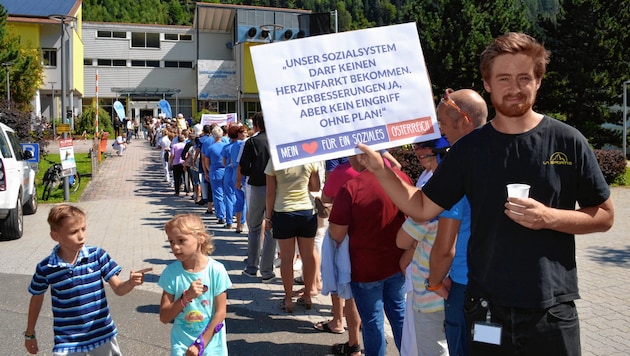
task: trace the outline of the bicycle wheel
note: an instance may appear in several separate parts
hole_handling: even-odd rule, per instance
[[[47,200],[49,199],[51,191],[53,188],[53,183],[49,181],[48,181],[46,182],[45,182],[42,194],[42,200],[46,201]]]
[[[70,189],[72,192],[76,192],[79,189],[80,185],[80,180],[81,180],[80,176],[78,173],[78,172],[73,175],[69,177],[68,176]]]

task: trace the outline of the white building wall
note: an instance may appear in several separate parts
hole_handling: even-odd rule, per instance
[[[99,73],[99,97],[116,98],[117,94],[111,88],[149,88],[176,89],[181,90],[179,98],[197,98],[196,81],[196,41],[192,28],[181,26],[163,26],[84,22],[83,30],[84,50],[84,58],[92,59],[92,65],[85,65],[85,97],[95,97],[95,77],[97,69]],[[131,32],[160,33],[160,48],[131,48],[131,36]],[[131,67],[131,60],[155,60],[160,61],[160,68]],[[123,31],[127,33],[127,39],[113,38],[97,38],[97,31]],[[126,60],[126,67],[97,66],[97,59]],[[193,63],[193,68],[164,68],[164,61],[187,61]],[[178,41],[164,40],[164,33],[175,34],[189,34],[193,36],[191,41]]]
[[[199,49],[199,59],[224,60],[235,60],[234,52],[232,48],[233,44],[233,33],[227,33],[205,32],[200,32],[198,38],[200,44]]]

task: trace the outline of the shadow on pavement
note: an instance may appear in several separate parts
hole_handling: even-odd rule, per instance
[[[608,247],[602,247],[590,248],[588,251],[588,256],[590,259],[599,263],[612,264],[622,266],[630,266],[630,245],[620,249]]]

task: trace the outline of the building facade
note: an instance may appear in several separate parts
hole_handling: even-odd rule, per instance
[[[38,0],[0,0],[0,3],[8,13],[7,26],[12,26],[20,37],[20,43],[24,48],[41,50],[42,56],[43,76],[41,85],[32,101],[33,115],[39,117],[52,118],[66,118],[68,123],[81,112],[81,101],[83,94],[83,67],[82,60],[83,56],[82,27],[82,0],[59,0],[42,2]]]
[[[97,103],[111,114],[112,120],[118,118],[112,104],[118,100],[124,105],[126,116],[139,120],[150,115],[155,116],[161,112],[158,102],[163,98],[169,102],[173,115],[181,113],[190,118],[203,109],[215,113],[237,113],[240,120],[244,120],[261,109],[249,50],[252,46],[297,39],[315,34],[310,19],[311,11],[206,3],[197,3],[193,26],[175,26],[144,24],[83,22],[81,13],[82,5],[81,0],[59,0],[44,2],[37,0],[0,0],[9,14],[9,25],[14,27],[29,46],[41,49],[44,77],[37,95],[33,100],[34,115],[46,118],[76,118],[84,107]],[[315,30],[324,33],[330,32],[330,22],[327,29]]]

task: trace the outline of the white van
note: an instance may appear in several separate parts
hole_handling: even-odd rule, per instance
[[[23,214],[35,214],[38,206],[35,179],[35,172],[26,161],[32,157],[32,153],[28,151],[23,151],[17,136],[13,129],[4,124],[0,123],[0,239],[8,240],[22,237],[24,228],[23,221]]]

